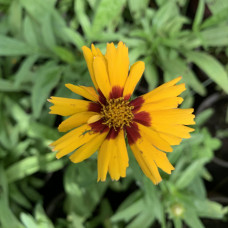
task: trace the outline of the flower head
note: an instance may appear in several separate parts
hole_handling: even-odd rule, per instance
[[[131,66],[129,72],[129,65],[128,48],[120,41],[116,49],[113,43],[108,43],[105,56],[92,44],[90,49],[84,46],[82,48],[83,52],[94,87],[77,86],[70,84],[66,84],[66,88],[88,100],[83,100],[55,97],[51,97],[50,102],[54,104],[51,108],[50,113],[69,117],[60,124],[58,128],[61,133],[72,130],[51,144],[54,151],[57,151],[56,157],[60,158],[72,152],[70,156],[71,161],[75,163],[81,162],[89,157],[98,150],[98,181],[105,181],[108,172],[113,180],[117,180],[121,177],[125,177],[128,164],[128,155],[125,140],[125,136],[136,159],[145,175],[149,178],[156,184],[161,181],[161,177],[158,171],[158,168],[170,174],[174,167],[170,164],[165,152],[172,152],[172,145],[177,145],[181,143],[182,138],[189,138],[193,129],[186,126],[194,123],[193,109],[178,109],[178,105],[182,103],[183,99],[179,96],[185,89],[185,84],[176,85],[177,82],[181,80],[181,76],[160,86],[152,91],[133,100],[130,99],[133,92],[144,71],[145,66],[142,61],[138,61]]]

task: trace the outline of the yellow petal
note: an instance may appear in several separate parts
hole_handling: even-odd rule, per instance
[[[82,135],[76,138],[75,141],[72,141],[71,144],[70,144],[57,152],[56,157],[58,159],[72,152],[78,148],[82,146],[97,136],[97,134],[96,133],[90,134],[92,133],[88,133],[84,135]]]
[[[183,125],[166,124],[158,124],[154,123],[153,126],[154,129],[158,132],[166,133],[177,137],[184,138],[189,138],[191,137],[189,133],[194,131],[194,129]]]
[[[106,133],[99,134],[84,145],[81,147],[75,152],[70,156],[71,161],[75,163],[78,163],[88,158],[89,157],[98,150],[108,133],[109,132],[104,132]]]
[[[182,140],[182,138],[178,137],[168,134],[159,132],[160,137],[164,139],[166,141],[171,145],[179,145]]]
[[[50,107],[50,114],[56,114],[64,116],[68,116],[80,112],[88,111],[89,104],[91,103],[91,102],[83,100],[75,99],[64,98],[56,97],[51,97],[48,101],[54,104],[54,105]]]
[[[184,91],[186,90],[185,85],[184,83],[177,85],[166,88],[161,89],[157,90],[156,89],[142,96],[145,101],[145,103],[155,102],[161,100],[166,99],[171,97],[175,97],[179,95]]]
[[[102,53],[99,48],[96,48],[97,54],[97,55],[102,57],[105,58],[105,57]]]
[[[106,139],[102,144],[99,150],[98,155],[97,165],[98,171],[98,176],[97,181],[105,181],[106,179],[108,168],[108,167],[112,153],[113,148],[115,148],[115,141],[113,140],[108,140]]]
[[[103,57],[101,58],[105,61],[103,62],[106,62],[105,57],[102,53],[99,48],[96,48],[94,44],[91,44],[91,47],[92,53],[94,57],[98,56]]]
[[[161,110],[177,108],[179,104],[181,104],[183,102],[183,98],[179,97],[173,97],[165,99],[156,102],[146,103],[142,105],[138,111],[145,111],[149,112],[152,111]]]
[[[89,99],[87,100],[95,101],[95,102],[99,100],[98,95],[94,89],[93,87],[79,86],[78,86],[71,84],[65,84],[65,86],[73,92],[83,97]]]
[[[78,128],[76,129],[75,129],[67,133],[61,137],[60,138],[49,145],[50,147],[54,147],[58,144],[61,143],[67,139],[71,137],[75,134],[75,130],[76,132]]]
[[[102,57],[98,56],[96,57],[95,57],[93,62],[93,66],[95,77],[97,83],[99,88],[106,98],[108,98],[110,94],[111,90],[109,79],[109,77],[107,71],[106,65]]]
[[[163,84],[154,90],[158,89],[161,89],[170,87],[174,85],[182,79],[182,77],[180,76],[170,81]]]
[[[135,144],[131,144],[130,146],[133,153],[142,170],[147,177],[155,184],[158,184],[162,179],[159,173],[155,163],[154,162],[150,157],[148,157],[140,150],[138,148]]]
[[[119,157],[120,169],[121,177],[125,177],[126,175],[126,169],[129,165],[129,161],[126,145],[124,134],[124,130],[120,130],[120,131],[116,139],[117,154]]]
[[[70,144],[74,141],[80,141],[81,137],[83,138],[84,135],[90,131],[91,131],[91,127],[89,125],[85,124],[77,128],[66,134],[51,144],[51,146],[54,146],[54,150],[57,151],[61,150],[62,149]]]
[[[129,65],[128,49],[123,42],[119,42],[118,45],[118,47],[116,49],[113,43],[108,43],[105,57],[107,61],[108,68],[108,72],[111,86],[120,86],[122,89],[124,86],[128,75]]]
[[[112,155],[109,164],[109,172],[112,180],[119,180],[120,177],[125,177],[126,175],[126,169],[128,166],[128,156],[125,142],[123,129],[121,130],[113,141],[115,141],[114,147],[112,149]]]
[[[102,116],[101,115],[97,115],[97,113],[93,113],[95,114],[89,118],[87,122],[89,124],[96,122],[102,118]]]
[[[152,147],[150,151],[150,153],[154,160],[156,165],[160,168],[165,172],[169,174],[171,174],[171,170],[172,171],[175,169],[169,161],[165,153],[158,150],[154,147]]]
[[[136,143],[137,148],[140,150],[142,157],[144,157],[144,160],[146,160],[150,163],[154,163],[153,162],[160,168],[164,171],[170,174],[173,169],[174,171],[174,168],[168,160],[165,153],[156,149],[155,147],[151,145],[151,142],[144,138],[142,140],[138,140]]]
[[[94,45],[95,44],[91,44],[91,48],[93,56],[97,56],[98,55],[97,50]]]
[[[171,152],[173,151],[172,147],[168,144],[168,142],[161,138],[158,133],[153,130],[153,129],[142,125],[138,123],[138,128],[139,126],[140,133],[142,136],[142,138],[144,138],[148,140],[151,144],[159,149],[167,152]]]
[[[114,180],[118,181],[120,177],[120,170],[118,160],[119,159],[117,155],[117,148],[114,147],[112,150],[112,153],[108,168],[109,173],[112,180]]]
[[[93,55],[91,51],[88,47],[84,46],[83,45],[82,49],[84,57],[86,61],[89,72],[94,85],[97,90],[98,88],[98,87],[97,83],[95,79],[93,68]]]
[[[183,124],[188,125],[195,124],[194,120],[195,115],[191,114],[194,110],[192,108],[190,109],[172,109],[157,111],[153,111],[149,112],[152,122],[152,127],[154,123],[173,124]]]
[[[97,114],[94,112],[81,112],[73,115],[65,120],[59,125],[58,130],[61,132],[65,132],[81,125],[87,122],[89,118]]]
[[[131,66],[130,71],[129,77],[127,79],[126,83],[124,87],[123,96],[128,96],[130,97],[134,90],[144,71],[145,67],[145,66],[144,62],[140,61],[138,61]]]
[[[121,177],[125,177],[126,175],[126,169],[128,166],[128,156],[125,141],[124,135],[124,131],[120,129],[120,131],[115,139],[106,139],[101,146],[101,147],[98,153],[98,177],[97,181],[105,181],[106,179],[107,171],[109,170],[110,175],[113,180],[117,180]]]

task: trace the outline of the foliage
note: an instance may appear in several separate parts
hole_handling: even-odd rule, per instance
[[[150,90],[163,82],[181,75],[188,88],[184,95],[185,99],[184,107],[194,106],[197,97],[203,97],[211,93],[206,86],[211,84],[219,94],[228,94],[228,62],[217,57],[220,52],[228,58],[228,2],[221,0],[200,0],[193,19],[187,16],[187,11],[190,1],[184,0],[157,1],[141,0],[120,0],[116,1],[102,0],[66,0],[62,1],[50,0],[8,0],[0,0],[0,154],[0,228],[28,228],[119,227],[151,227],[157,222],[163,227],[171,227],[172,222],[176,228],[182,227],[182,222],[193,228],[202,228],[203,224],[200,218],[224,219],[228,212],[228,208],[208,200],[204,180],[210,181],[212,177],[204,166],[214,158],[214,152],[220,148],[222,141],[212,135],[204,124],[213,112],[210,108],[198,115],[196,131],[192,135],[192,139],[184,140],[181,145],[176,147],[169,158],[176,168],[171,176],[163,175],[164,181],[156,187],[143,176],[129,150],[130,164],[127,177],[119,182],[108,181],[104,183],[96,183],[96,161],[93,157],[81,164],[73,165],[66,159],[56,160],[54,153],[50,152],[48,144],[59,137],[56,127],[61,120],[48,114],[48,105],[46,100],[50,95],[68,97],[76,97],[64,87],[65,82],[86,85],[91,84],[85,62],[82,55],[81,47],[95,42],[103,51],[107,42],[122,40],[127,44],[131,63],[140,59],[146,63],[145,79]],[[209,7],[211,14],[205,18],[205,7]],[[121,197],[116,203],[113,198],[120,195]],[[146,88],[139,86],[137,93]]]

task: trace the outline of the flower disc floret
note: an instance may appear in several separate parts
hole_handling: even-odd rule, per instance
[[[107,100],[107,101],[106,105],[102,105],[101,114],[103,120],[105,121],[102,123],[108,125],[109,128],[114,128],[114,130],[117,130],[119,128],[123,129],[124,126],[130,126],[130,122],[131,124],[134,116],[132,112],[132,109],[135,107],[129,105],[130,102],[126,100],[125,101],[123,97],[119,97],[121,98]]]

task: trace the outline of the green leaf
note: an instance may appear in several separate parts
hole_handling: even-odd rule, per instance
[[[5,80],[0,78],[0,92],[17,92],[23,90],[23,87],[14,86],[16,85],[14,84],[13,83],[13,82]]]
[[[38,38],[35,30],[35,26],[39,25],[37,24],[35,24],[30,17],[26,15],[25,20],[24,18],[23,29],[24,39],[25,39],[27,43],[33,47],[35,47],[39,46],[38,42]]]
[[[173,218],[174,226],[176,228],[182,228],[183,226],[182,227],[182,222],[180,218],[176,217]]]
[[[32,54],[34,50],[25,43],[21,41],[6,36],[0,35],[0,55],[5,56],[25,55]]]
[[[9,185],[9,193],[11,198],[18,204],[23,207],[27,209],[31,209],[32,207],[31,203],[28,200],[21,192],[18,188],[16,184],[13,184]]]
[[[163,6],[158,9],[153,19],[153,24],[157,30],[158,31],[162,31],[167,22],[175,17],[179,14],[177,6],[175,2],[173,1],[167,1]]]
[[[150,91],[156,87],[157,87],[158,83],[158,71],[156,65],[153,64],[152,58],[148,56],[144,59],[145,65],[145,70],[144,75],[147,82],[149,86],[148,90]]]
[[[6,174],[8,181],[8,183],[11,183],[24,178],[25,177],[33,174],[43,168],[45,169],[45,166],[54,159],[55,159],[55,154],[53,153],[49,153],[49,154],[42,156],[31,156],[17,162],[13,164],[6,170]]]
[[[209,8],[212,12],[213,14],[217,13],[216,14],[221,12],[222,9],[223,11],[223,9],[228,7],[228,3],[227,1],[219,0],[214,1],[212,0],[207,0],[208,2],[208,4],[207,4]]]
[[[9,21],[10,29],[13,33],[14,34],[16,35],[14,36],[17,36],[21,29],[22,25],[22,8],[19,2],[20,1],[12,1],[10,6],[9,13],[9,19],[8,17]]]
[[[38,228],[38,227],[34,219],[31,215],[27,214],[26,214],[22,212],[20,216],[21,220],[26,227],[27,228]]]
[[[21,65],[15,76],[15,80],[14,83],[17,88],[22,82],[30,81],[33,79],[31,78],[32,74],[31,69],[34,64],[37,60],[39,56],[37,55],[31,55],[26,58]]]
[[[226,21],[228,18],[228,13],[227,15],[228,7],[228,6],[224,8],[218,12],[219,13],[214,14],[205,20],[202,25],[201,28],[202,29],[218,25],[219,24]]]
[[[76,16],[79,21],[81,26],[82,26],[83,31],[86,35],[87,36],[89,37],[87,38],[92,38],[91,28],[91,24],[89,18],[86,13],[85,10],[85,5],[86,1],[82,0],[74,0],[74,11]]]
[[[16,102],[12,100],[8,97],[5,98],[6,106],[7,107],[11,110],[12,114],[11,115],[12,117],[16,122],[19,127],[20,131],[23,132],[27,130],[28,129],[30,117],[22,107]]]
[[[148,209],[144,209],[143,211],[126,226],[126,228],[135,228],[142,227],[144,228],[151,227],[151,226],[153,223],[155,219],[153,214]]]
[[[137,61],[138,61],[141,56],[144,56],[147,50],[147,49],[146,45],[141,45],[137,46],[131,49],[129,53],[130,64],[132,65],[133,64]]]
[[[193,209],[189,209],[185,211],[184,216],[184,220],[187,225],[191,228],[204,228],[203,224],[202,223],[198,217],[196,211]]]
[[[131,219],[142,211],[144,207],[144,203],[142,199],[140,199],[133,203],[128,207],[119,211],[112,216],[111,221],[115,222],[119,221],[123,221],[127,222],[131,220]]]
[[[177,36],[178,35],[180,34],[181,30],[184,25],[185,24],[189,24],[189,19],[183,16],[177,16],[173,18],[168,21],[165,27],[165,32],[166,30],[169,34],[171,36],[166,38],[168,38],[168,41],[172,36],[175,39]]]
[[[196,13],[193,23],[193,31],[198,31],[200,27],[200,25],[203,19],[205,8],[205,4],[204,0],[199,0]]]
[[[54,228],[54,226],[51,221],[46,214],[44,210],[40,204],[38,204],[35,208],[35,217],[39,226],[37,227],[42,228]]]
[[[24,180],[23,180],[18,181],[18,183],[20,187],[20,188],[24,195],[26,195],[29,200],[34,202],[38,202],[42,199],[42,195],[32,186],[29,185],[28,180],[27,182],[25,178]],[[31,177],[32,176],[28,177],[31,178]],[[43,162],[45,162],[44,160]]]
[[[134,18],[136,23],[137,23],[137,20],[141,19],[141,17],[145,12],[145,11],[148,7],[149,0],[140,0],[142,1],[134,0],[128,0],[129,9],[131,13],[131,14]]]
[[[205,46],[220,47],[227,46],[228,44],[228,26],[226,25],[222,25],[217,27],[209,28],[200,32],[200,38],[202,39]],[[228,9],[227,10],[228,12]]]
[[[27,133],[29,137],[34,138],[45,140],[56,140],[60,135],[57,130],[50,127],[37,122],[31,122],[29,126],[28,132]]]
[[[193,180],[196,176],[200,174],[204,165],[204,164],[208,162],[208,158],[203,158],[196,160],[189,165],[181,174],[181,175],[177,181],[176,183],[176,187],[179,189],[183,189],[189,185]]]
[[[200,68],[216,83],[227,93],[228,93],[228,77],[227,73],[221,63],[217,61],[214,57],[210,56],[210,55],[203,52],[193,52],[189,51],[189,52],[182,53],[188,58],[188,60],[194,63]]]
[[[73,31],[72,29],[65,27],[66,28],[61,28],[59,29],[58,27],[59,32],[61,35],[62,39],[66,40],[66,41],[70,42],[76,46],[80,51],[81,49],[81,47],[85,45],[85,42],[82,36],[77,31]]]
[[[145,201],[148,205],[151,211],[153,211],[153,213],[156,219],[161,223],[164,221],[164,211],[162,203],[161,203],[159,191],[158,192],[157,186],[154,185],[148,178],[144,177],[144,181],[145,195]]]
[[[72,225],[72,227],[82,228],[86,227],[83,225],[85,219],[83,217],[76,214],[72,212],[72,213],[68,215],[68,218],[70,222]]]
[[[190,191],[194,193],[199,199],[205,199],[207,194],[206,187],[205,189],[204,183],[201,177],[200,178],[199,176],[194,179],[194,184],[189,185],[189,187]]]
[[[186,63],[186,62],[179,58],[174,58],[176,59],[168,59],[162,62],[163,66],[168,73],[169,73],[170,79],[172,79],[178,76],[183,76],[183,79],[193,90],[202,95],[204,95],[206,94],[206,90],[205,89],[198,79],[197,77],[191,69],[190,70]]]
[[[118,20],[122,10],[123,10],[126,0],[111,1],[109,0],[101,0],[99,3],[99,4],[96,9],[95,15],[93,20],[92,29],[93,33],[97,34],[98,33],[104,28],[110,26],[111,24],[114,20]]]
[[[33,18],[39,22],[42,22],[43,18],[48,14],[53,13],[54,9],[54,7],[55,1],[49,0],[44,1],[42,0],[36,0],[35,2],[28,0],[20,0],[21,5],[23,6],[28,13],[29,14],[33,16]]]
[[[96,169],[95,163],[91,161],[90,162],[78,164],[77,166],[72,165],[68,166],[68,168],[65,173],[64,178],[64,187],[67,194],[67,207],[64,209],[69,213],[73,211],[84,218],[90,217],[97,206],[100,202],[103,195],[107,187],[108,182],[104,182],[98,184],[96,183],[97,173],[93,171]]]
[[[196,116],[196,125],[199,127],[203,125],[204,125],[205,122],[213,115],[214,111],[212,108],[208,108],[210,109],[207,109],[200,113]]]
[[[222,208],[224,207],[220,204],[219,203],[207,200],[202,200],[196,199],[194,202],[194,204],[196,208],[197,214],[201,217],[213,219],[222,219],[227,211],[227,208]]]
[[[62,60],[67,63],[72,64],[76,61],[75,58],[75,57],[72,53],[72,52],[67,49],[63,47],[57,46],[56,45],[53,49],[53,52]]]
[[[135,191],[128,196],[120,205],[118,209],[118,211],[119,211],[123,210],[127,208],[131,205],[136,201],[140,199],[142,197],[142,193],[141,190],[137,190]]]
[[[55,65],[51,62],[50,62],[45,65],[36,73],[35,84],[32,91],[32,105],[34,117],[37,118],[39,117],[43,106],[49,96],[51,91],[56,85],[60,79],[61,73],[62,71],[60,67]]]
[[[51,19],[52,19],[50,14],[46,14],[42,19],[41,24],[41,29],[43,40],[44,40],[44,44],[45,44],[47,48],[52,49],[56,44],[55,35],[54,37],[53,27]]]
[[[12,212],[9,206],[8,199],[8,185],[7,180],[8,182],[3,166],[1,161],[0,164],[0,212],[1,210],[0,217],[0,222],[2,227],[7,228],[13,228],[11,227],[20,228],[25,228],[19,222],[16,217]]]

